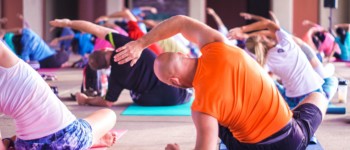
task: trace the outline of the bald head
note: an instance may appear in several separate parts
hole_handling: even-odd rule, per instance
[[[187,88],[191,86],[192,82],[193,81],[187,82],[191,79],[191,75],[189,75],[192,71],[190,70],[196,69],[191,66],[186,64],[190,63],[191,59],[187,58],[184,54],[180,53],[176,53],[168,52],[169,53],[164,53],[158,56],[155,61],[154,66],[154,71],[159,80],[169,85],[175,86],[176,87]]]

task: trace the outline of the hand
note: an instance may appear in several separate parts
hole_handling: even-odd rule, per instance
[[[95,23],[98,23],[102,21],[108,21],[109,17],[105,16],[102,16],[98,17],[95,21]]]
[[[212,8],[208,7],[207,9],[207,13],[210,15],[216,14],[215,13],[215,12]]]
[[[16,16],[20,19],[23,20],[24,16],[23,18],[23,15],[18,13]]]
[[[227,34],[228,39],[232,40],[233,39],[243,40],[248,38],[248,35],[245,33],[243,31],[241,27],[237,27],[235,28],[234,28],[230,30],[229,31],[228,36]]]
[[[88,96],[82,93],[78,92],[75,94],[76,101],[77,101],[79,105],[86,105],[87,103]]]
[[[251,14],[247,13],[240,13],[240,16],[244,18],[246,20],[251,20],[253,18]]]
[[[69,19],[56,19],[52,21],[50,21],[50,25],[56,27],[64,27],[69,26],[70,23],[71,25],[71,20]]]
[[[157,9],[155,8],[151,8],[150,11],[151,13],[156,14],[157,14]]]
[[[114,61],[117,62],[119,63],[117,64],[123,64],[128,62],[131,61],[130,66],[134,66],[132,65],[136,64],[137,60],[140,58],[142,51],[144,48],[139,40],[135,41],[132,41],[121,47],[116,50],[116,52],[118,52],[114,57]]]
[[[59,42],[58,38],[56,38],[52,40],[49,45],[52,46],[56,46],[60,43]]]
[[[165,150],[180,150],[180,146],[176,143],[172,144],[167,144],[167,147],[166,145]]]
[[[311,22],[308,20],[303,20],[302,25],[305,26],[310,24]]]

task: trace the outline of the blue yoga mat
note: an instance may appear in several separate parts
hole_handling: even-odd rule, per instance
[[[178,105],[174,106],[141,106],[134,104],[131,105],[126,108],[121,114],[125,116],[191,116],[191,110],[190,108],[193,101],[193,98],[191,101],[185,104]]]
[[[327,114],[345,114],[346,112],[346,107],[344,106],[338,106],[331,104],[329,104],[327,110]]]
[[[309,144],[306,149],[307,150],[324,150],[322,146],[321,146],[319,142],[315,143],[317,144]],[[220,143],[219,150],[228,150],[226,146],[221,141]]]
[[[324,150],[324,149],[320,144],[318,141],[316,144],[309,144],[306,149],[307,150]]]

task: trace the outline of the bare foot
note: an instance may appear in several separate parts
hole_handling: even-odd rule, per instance
[[[86,105],[87,104],[86,100],[88,99],[88,95],[87,97],[85,94],[78,92],[75,94],[76,101],[77,101],[79,105]]]
[[[109,132],[104,135],[104,136],[100,138],[100,140],[95,143],[94,143],[92,147],[111,147],[114,143],[115,145],[117,134],[117,132],[109,131]]]

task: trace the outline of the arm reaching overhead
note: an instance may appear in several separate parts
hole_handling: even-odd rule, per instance
[[[50,21],[50,25],[56,27],[69,27],[73,29],[79,30],[85,32],[90,33],[102,39],[104,39],[107,34],[111,32],[118,32],[112,29],[97,25],[87,21],[79,20],[60,19],[56,19],[52,21]]]
[[[317,27],[322,28],[320,25],[316,23],[309,20],[303,20],[302,25],[306,26]]]
[[[57,46],[58,45],[60,41],[65,40],[69,40],[74,38],[74,35],[68,35],[64,36],[55,38],[51,41],[49,45],[52,46]]]
[[[264,30],[266,31],[260,32],[264,34],[264,35],[268,35],[275,40],[276,40],[275,33],[277,31],[281,28],[273,21],[266,19],[262,20],[245,26],[239,27],[234,28],[229,31],[228,38],[231,39],[242,39],[247,38],[250,36],[246,33],[254,31]],[[252,35],[254,35],[253,33]],[[266,29],[268,30],[265,30]],[[268,33],[269,32],[271,33]]]
[[[343,28],[347,30],[348,31],[350,31],[350,24],[339,24],[335,25],[335,28]]]
[[[120,64],[123,64],[127,62],[131,61],[131,66],[133,66],[136,62],[140,56],[143,49],[151,44],[156,42],[170,37],[179,33],[181,33],[184,37],[190,41],[196,43],[200,47],[202,47],[208,43],[215,42],[225,42],[226,38],[217,31],[211,28],[203,23],[189,17],[179,15],[170,18],[162,22],[151,30],[151,31],[141,38],[136,41],[129,42],[129,43],[117,49],[118,54],[114,56],[114,60]]]
[[[97,23],[101,21],[106,21],[110,19],[111,18],[121,18],[125,19],[129,21],[133,21],[137,22],[137,18],[133,15],[129,9],[124,9],[124,10],[116,12],[106,16],[101,16],[94,21]]]
[[[280,26],[280,23],[277,17],[273,11],[269,11],[270,17],[271,15],[271,20],[275,22],[276,25]]]
[[[269,20],[265,18],[264,17],[248,13],[243,12],[239,14],[241,15],[240,16],[244,18],[246,20],[258,20],[256,21]]]

